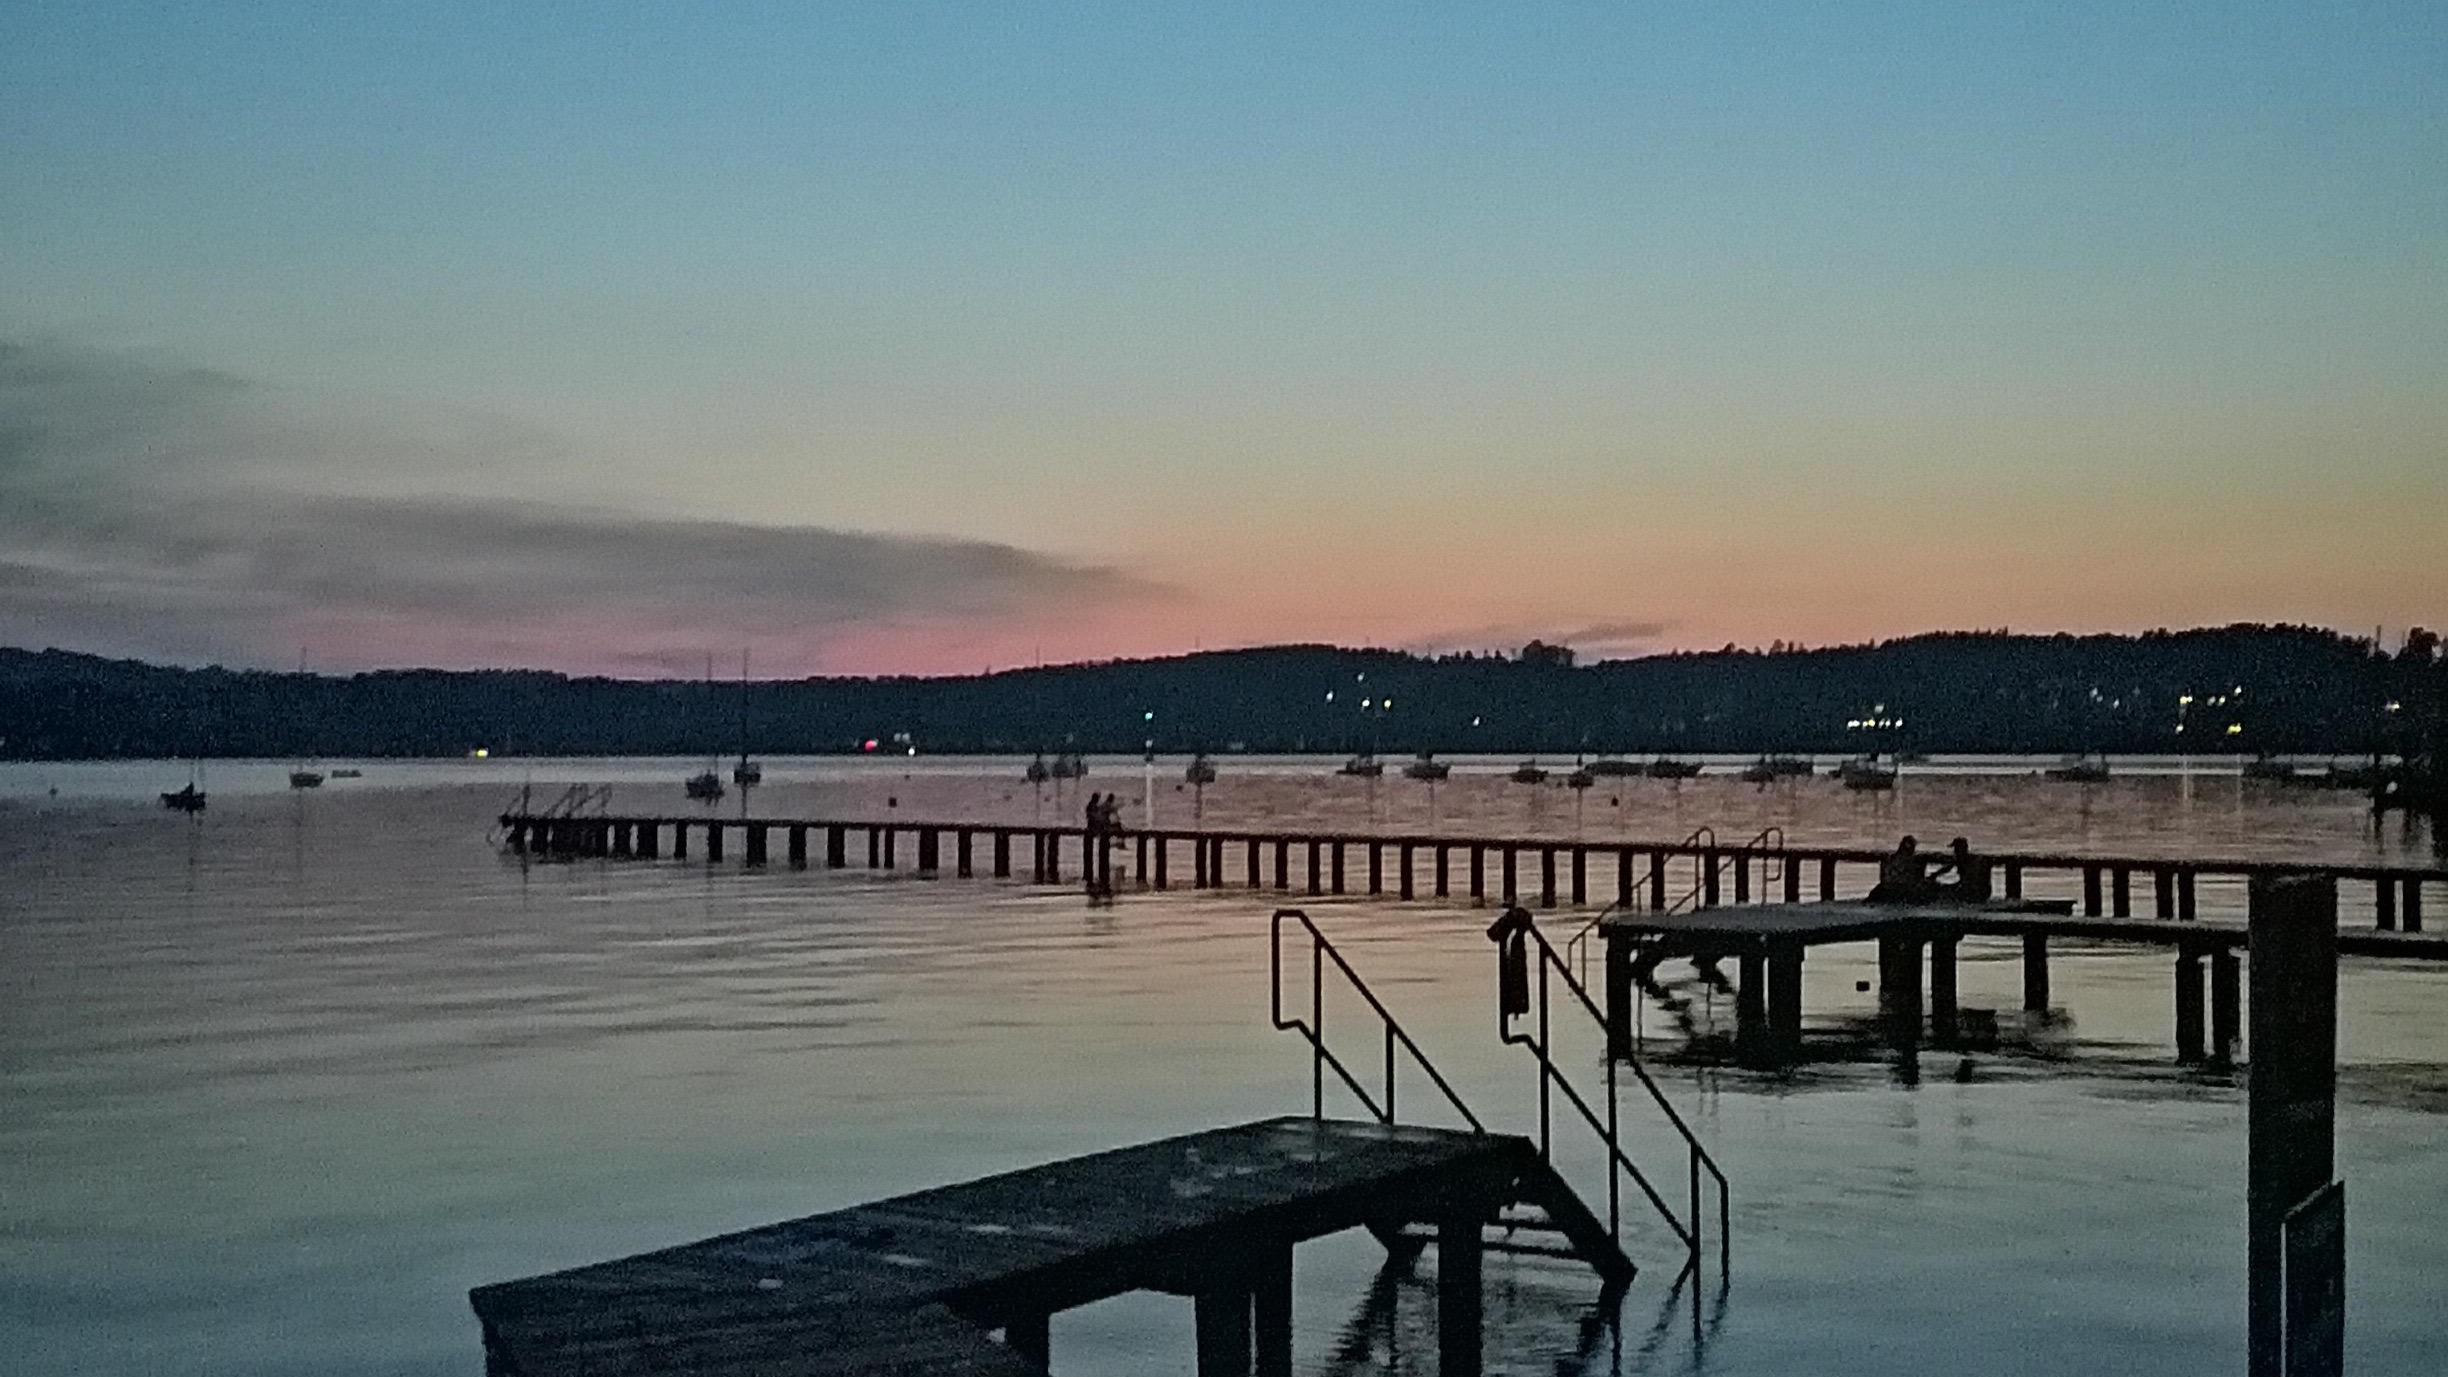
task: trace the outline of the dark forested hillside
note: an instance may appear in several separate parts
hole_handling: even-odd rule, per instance
[[[843,752],[905,740],[923,751],[1136,750],[1151,738],[1160,750],[1606,752],[1788,750],[2342,752],[2408,748],[2436,717],[2443,675],[2436,638],[2419,632],[2388,653],[2367,642],[2312,628],[2240,626],[2136,636],[2040,636],[1951,632],[1835,649],[1687,653],[1575,666],[1568,650],[1534,644],[1519,655],[1422,657],[1388,651],[1286,646],[951,678],[840,678],[758,682],[744,692],[748,744],[759,753]],[[738,685],[575,678],[535,671],[386,671],[345,677],[162,667],[64,652],[0,650],[0,756],[15,758],[352,755],[695,753],[739,746],[744,695]]]

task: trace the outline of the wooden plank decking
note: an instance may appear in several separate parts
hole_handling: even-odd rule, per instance
[[[687,1372],[694,1377],[798,1377],[911,1372],[983,1377],[1043,1372],[1043,1324],[1050,1313],[1134,1289],[1200,1295],[1204,1335],[1209,1292],[1239,1296],[1244,1329],[1255,1282],[1279,1267],[1287,1288],[1291,1244],[1361,1225],[1390,1231],[1408,1223],[1468,1221],[1474,1247],[1478,1226],[1545,1169],[1527,1139],[1432,1128],[1298,1118],[1247,1124],[1086,1156],[590,1266],[473,1290],[493,1377]],[[1264,1290],[1259,1289],[1261,1347],[1267,1343]],[[987,1331],[1009,1328],[1011,1343],[990,1340]]]

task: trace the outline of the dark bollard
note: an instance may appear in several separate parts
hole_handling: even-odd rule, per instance
[[[1958,1035],[1957,953],[1960,939],[1954,936],[1934,936],[1929,942],[1929,1008],[1932,1036],[1939,1047],[1951,1047],[1956,1043]]]
[[[724,857],[724,841],[725,825],[718,822],[707,822],[706,827],[706,859],[709,865],[721,862]]]
[[[2029,1013],[2044,1013],[2050,1005],[2050,978],[2048,965],[2047,938],[2045,932],[2028,932],[2023,935],[2023,1007]]]
[[[751,866],[761,866],[766,864],[768,859],[768,828],[762,824],[742,824],[744,835],[744,863]]]
[[[808,831],[804,825],[792,825],[787,832],[788,862],[793,870],[805,870],[808,863]]]
[[[846,829],[839,825],[829,825],[826,830],[826,864],[828,869],[846,868]],[[998,836],[1004,865],[998,873],[1008,877],[1008,836]]]
[[[2180,948],[2176,961],[2174,994],[2177,1058],[2180,1064],[2200,1063],[2204,1056],[2204,1009],[2201,954],[2190,945]]]
[[[2232,949],[2223,947],[2212,951],[2210,1002],[2211,1040],[2208,1056],[2215,1063],[2223,1065],[2232,1063],[2240,1031],[2240,978],[2238,957]]]
[[[2089,917],[2101,917],[2103,912],[2101,867],[2095,864],[2085,865],[2083,872],[2083,913]]]
[[[2122,919],[2131,917],[2131,872],[2128,866],[2116,866],[2112,875],[2112,916]]]
[[[1588,857],[1586,848],[1576,846],[1571,853],[1571,902],[1576,907],[1584,907],[1587,903],[1587,865]]]

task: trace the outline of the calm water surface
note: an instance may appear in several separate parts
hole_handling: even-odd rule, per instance
[[[486,846],[486,820],[522,782],[610,781],[624,806],[676,809],[681,761],[369,763],[366,778],[290,795],[279,763],[207,765],[212,809],[193,822],[151,806],[184,765],[0,766],[0,1353],[22,1374],[471,1374],[482,1370],[467,1287],[1163,1134],[1305,1108],[1307,1067],[1297,1042],[1267,1029],[1264,901],[1245,894],[1130,896],[1111,910],[1019,886],[681,864],[518,867]],[[2001,1051],[1903,1060],[1847,1037],[1871,1012],[1872,953],[1833,948],[1807,968],[1819,1062],[1785,1076],[1733,1072],[1677,1055],[1682,1034],[1729,1013],[1689,983],[1645,1025],[1664,1078],[1735,1180],[1735,1284],[1703,1295],[1698,1339],[1660,1230],[1628,1231],[1643,1273],[1610,1325],[1589,1325],[1596,1287],[1571,1264],[1490,1257],[1490,1371],[1520,1373],[2234,1372],[2242,1365],[2243,1103],[2233,1078],[2172,1067],[2165,956],[2074,950],[2055,963],[2056,1018],[2022,1028],[2014,954],[1968,942],[1962,1001],[2005,1011]],[[1202,798],[1155,776],[1157,817],[1652,838],[1783,825],[1794,841],[1887,842],[1899,831],[2064,850],[2331,859],[2427,860],[2428,836],[2371,823],[2351,799],[2250,786],[2228,774],[2142,761],[2092,790],[2029,779],[2030,762],[1940,762],[1880,800],[1820,783],[1763,791],[1722,779],[1569,792],[1516,786],[1467,764],[1444,786],[1330,779],[1319,763],[1231,761]],[[2350,1196],[2350,1361],[2360,1374],[2434,1374],[2448,1333],[2431,1293],[2448,1268],[2447,1202],[2448,972],[2358,961],[2343,979],[2340,1157]],[[1491,1124],[1524,1132],[1535,1122],[1526,1060],[1494,1041],[1484,911],[1342,899],[1310,906]],[[1433,1372],[1433,1262],[1388,1278],[1365,1234],[1302,1249],[1295,1312],[1303,1372]],[[1079,800],[1017,783],[1017,764],[770,761],[757,812],[1068,820]],[[1191,1371],[1189,1306],[1135,1295],[1057,1317],[1056,1370],[1084,1375]],[[1144,808],[1138,762],[1098,761],[1090,783]],[[1563,1137],[1565,1166],[1596,1195],[1595,1153]]]

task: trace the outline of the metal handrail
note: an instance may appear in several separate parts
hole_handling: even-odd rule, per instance
[[[1313,1118],[1323,1119],[1325,1071],[1329,1066],[1381,1124],[1395,1123],[1396,1045],[1405,1049],[1475,1133],[1485,1133],[1485,1127],[1386,1007],[1303,910],[1287,908],[1275,911],[1271,922],[1270,963],[1272,988],[1271,1017],[1277,1031],[1299,1031],[1313,1048]],[[1324,962],[1329,957],[1348,983],[1380,1018],[1383,1035],[1383,1104],[1370,1094],[1341,1059],[1325,1044],[1323,1011]],[[1310,1007],[1308,1019],[1284,1017],[1282,939],[1286,918],[1296,919],[1309,934],[1311,955]]]
[[[1558,1089],[1604,1143],[1609,1155],[1609,1230],[1620,1229],[1620,1184],[1616,1169],[1631,1177],[1675,1236],[1688,1247],[1687,1272],[1697,1273],[1703,1249],[1701,1173],[1714,1179],[1718,1199],[1720,1278],[1730,1271],[1730,1187],[1726,1176],[1635,1055],[1606,1056],[1607,1108],[1604,1120],[1558,1066],[1553,1055],[1549,1015],[1550,969],[1562,977],[1566,989],[1603,1031],[1606,1017],[1525,908],[1510,908],[1490,930],[1490,939],[1498,943],[1501,987],[1505,936],[1516,930],[1538,946],[1536,1011],[1538,1022],[1536,1037],[1513,1031],[1516,1013],[1499,1000],[1499,1030],[1502,1041],[1529,1048],[1540,1064],[1540,1148],[1543,1160],[1552,1153],[1551,1086]],[[1688,1148],[1689,1222],[1680,1221],[1649,1179],[1621,1148],[1617,1098],[1619,1064],[1628,1067]]]
[[[1782,880],[1784,876],[1783,866],[1790,865],[1790,858],[1785,856],[1786,834],[1782,826],[1771,824],[1735,850],[1738,857],[1756,850],[1762,855],[1764,863],[1773,859],[1780,866],[1772,875],[1770,866],[1763,863],[1760,881],[1764,887],[1773,879]]]

